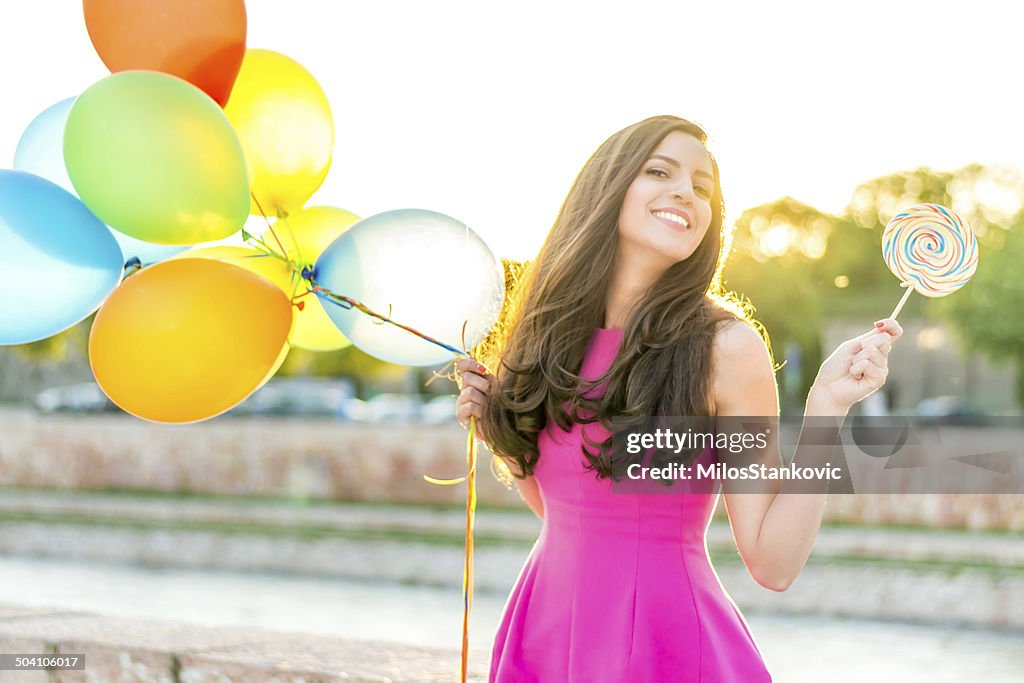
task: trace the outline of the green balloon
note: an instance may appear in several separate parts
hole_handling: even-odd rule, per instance
[[[78,97],[68,116],[64,134],[64,160],[72,182],[81,199],[93,213],[112,228],[137,239],[165,245],[187,245],[222,239],[240,230],[248,215],[250,202],[247,172],[242,148],[228,119],[215,101],[190,83],[168,74],[146,71],[119,72],[96,83]]]

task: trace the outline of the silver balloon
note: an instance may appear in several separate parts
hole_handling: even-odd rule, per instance
[[[503,267],[480,237],[464,224],[446,215],[426,210],[404,209],[374,215],[357,222],[328,246],[316,262],[313,279],[322,287],[365,304],[370,309],[458,349],[470,348],[484,338],[498,318],[504,297]],[[451,360],[455,354],[396,326],[382,322],[358,310],[347,309],[323,299],[327,314],[354,345],[367,353],[388,362],[416,366],[438,365]]]

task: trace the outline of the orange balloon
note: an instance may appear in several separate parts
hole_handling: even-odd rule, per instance
[[[131,276],[110,295],[95,317],[89,341],[89,359],[96,381],[111,400],[128,413],[154,422],[187,423],[212,418],[239,404],[270,378],[282,361],[293,320],[293,310],[288,298],[277,286],[242,268],[220,261],[205,259],[182,259],[157,263]]]
[[[227,102],[244,57],[247,25],[244,0],[84,0],[83,5],[86,27],[97,53],[112,73],[127,70],[153,70],[175,75],[194,84],[209,95],[223,107]]]

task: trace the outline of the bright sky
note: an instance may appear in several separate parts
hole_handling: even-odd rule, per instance
[[[398,208],[425,208],[446,213],[474,227],[499,255],[528,259],[537,252],[577,171],[604,138],[625,125],[654,114],[674,113],[704,124],[720,162],[729,218],[735,219],[744,208],[789,195],[828,211],[841,212],[858,181],[923,165],[948,170],[974,161],[1024,167],[1024,146],[1019,89],[1021,10],[1007,2],[730,2],[725,0],[615,3],[547,1],[493,4],[478,2],[348,2],[321,0],[248,0],[249,46],[273,49],[300,61],[319,81],[332,104],[336,131],[333,167],[312,203],[343,207],[363,216]],[[0,3],[0,167],[11,167],[18,138],[33,117],[54,102],[78,94],[107,73],[89,41],[79,1],[66,0]]]

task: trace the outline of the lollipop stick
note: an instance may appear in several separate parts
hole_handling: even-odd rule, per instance
[[[895,319],[909,298],[914,289],[906,283],[902,285],[907,288],[905,293],[889,317]]]

